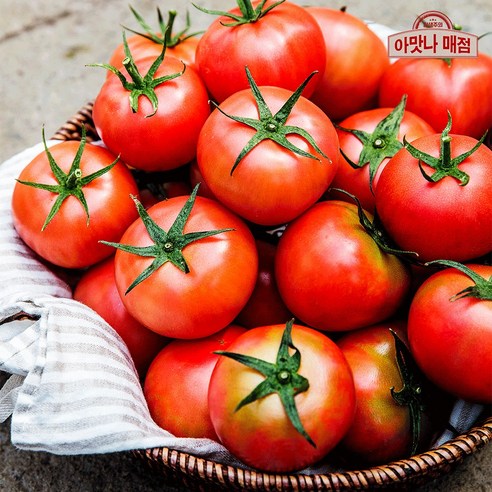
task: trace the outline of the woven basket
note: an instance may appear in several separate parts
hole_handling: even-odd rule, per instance
[[[384,489],[405,490],[421,485],[450,472],[468,456],[476,452],[492,441],[492,416],[488,416],[480,425],[436,448],[403,460],[364,469],[313,475],[299,474],[273,474],[254,471],[219,463],[168,448],[158,448],[132,451],[133,455],[142,460],[152,469],[161,474],[174,485],[180,484],[190,489],[206,491],[228,490],[293,491],[346,491]],[[92,120],[92,102],[83,107],[58,130],[52,138],[56,140],[80,140],[82,124],[86,127],[88,141],[98,140],[98,136]]]

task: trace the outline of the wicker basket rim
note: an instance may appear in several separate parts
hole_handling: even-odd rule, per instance
[[[165,467],[181,476],[194,477],[201,481],[227,486],[238,487],[242,490],[248,486],[256,490],[288,490],[364,490],[411,482],[417,477],[437,478],[451,468],[492,441],[492,415],[481,424],[439,446],[408,458],[381,465],[369,467],[363,469],[332,472],[323,474],[283,474],[267,473],[224,464],[178,450],[165,447],[133,450],[133,454],[151,464]],[[88,141],[99,140],[92,118],[93,101],[89,101],[61,126],[53,136],[53,140],[80,140],[82,126],[86,127]]]

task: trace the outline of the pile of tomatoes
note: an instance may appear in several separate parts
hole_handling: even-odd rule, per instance
[[[106,65],[108,75],[94,103],[93,120],[103,146],[82,142],[62,142],[41,153],[19,174],[12,200],[13,223],[24,242],[51,265],[78,274],[73,297],[98,312],[124,338],[135,363],[153,419],[177,437],[206,437],[219,441],[248,466],[275,472],[296,471],[324,460],[341,460],[347,468],[402,458],[426,447],[445,424],[453,398],[492,404],[492,265],[492,152],[483,141],[492,122],[492,59],[484,54],[468,59],[402,59],[390,64],[384,44],[361,20],[342,10],[300,6],[289,1],[237,1],[238,7],[226,12],[205,11],[217,17],[201,36],[173,31],[174,11],[165,23],[159,10],[160,31],[155,33],[132,8],[145,33],[124,38]]]

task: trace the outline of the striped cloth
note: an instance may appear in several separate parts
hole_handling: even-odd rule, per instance
[[[13,157],[0,166],[0,370],[12,375],[0,391],[0,423],[11,417],[11,439],[13,444],[21,449],[38,450],[67,455],[104,453],[163,446],[188,452],[227,464],[239,464],[219,443],[205,439],[190,439],[176,438],[157,426],[150,416],[134,366],[124,343],[112,328],[92,310],[72,299],[69,286],[40,261],[18,237],[12,223],[10,205],[15,179],[26,164],[43,149],[41,143]],[[462,432],[468,429],[481,410],[480,406],[457,402],[449,428]],[[307,472],[325,472],[325,468],[310,468]],[[438,442],[454,437],[447,431]],[[22,313],[28,314],[30,320],[17,320]],[[58,143],[50,140],[49,145]]]
[[[151,419],[135,369],[125,344],[113,329],[92,310],[72,299],[69,286],[40,261],[17,235],[12,223],[10,208],[12,191],[17,177],[24,166],[44,149],[41,143],[13,157],[0,166],[0,370],[13,374],[0,391],[0,422],[11,416],[11,440],[14,445],[23,449],[48,451],[57,454],[103,453],[160,446],[166,446],[230,462],[234,461],[218,443],[205,439],[178,439],[160,428]],[[24,313],[34,320],[14,320]],[[60,142],[50,141],[48,146]]]

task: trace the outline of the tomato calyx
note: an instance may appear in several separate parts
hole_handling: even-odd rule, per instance
[[[228,11],[210,10],[195,4],[192,4],[194,7],[207,14],[226,17],[234,21],[227,23],[221,22],[222,25],[226,27],[233,27],[256,22],[267,14],[273,9],[284,2],[286,0],[279,0],[268,7],[264,8],[265,4],[267,0],[263,0],[255,7],[253,7],[251,0],[237,0],[237,4],[242,15],[235,14]]]
[[[87,219],[86,224],[88,227],[90,220],[88,205],[82,188],[111,170],[119,160],[119,156],[109,165],[87,176],[83,176],[80,166],[81,159],[86,143],[86,128],[82,124],[82,133],[80,143],[71,165],[70,170],[66,174],[57,164],[47,146],[45,137],[44,126],[42,130],[42,139],[44,147],[49,163],[51,169],[58,184],[54,185],[39,183],[17,179],[16,181],[21,184],[48,191],[58,195],[43,225],[41,230],[44,231],[53,218],[60,209],[64,201],[70,196],[74,196],[81,204],[86,214]]]
[[[286,324],[278,351],[275,364],[247,355],[224,351],[217,351],[213,353],[228,357],[261,373],[266,379],[256,386],[253,391],[240,401],[236,407],[235,411],[239,411],[244,406],[274,393],[278,394],[289,419],[295,428],[313,447],[317,446],[304,428],[300,419],[295,401],[295,396],[309,389],[309,380],[298,373],[301,361],[301,353],[293,344],[291,334],[294,320],[290,319]],[[289,348],[295,352],[290,356]]]
[[[404,136],[403,142],[406,149],[414,158],[418,159],[419,168],[424,178],[431,183],[435,183],[448,176],[452,177],[459,181],[460,186],[466,186],[470,178],[468,174],[457,167],[460,164],[477,150],[482,144],[486,138],[487,132],[480,139],[470,150],[451,159],[451,143],[452,139],[449,134],[452,124],[452,117],[448,110],[448,122],[441,135],[440,142],[440,152],[438,158],[421,151],[408,142]],[[436,171],[431,176],[426,172],[422,166],[422,161]]]
[[[158,99],[155,93],[155,88],[164,83],[183,75],[187,67],[183,62],[183,70],[172,74],[154,78],[155,74],[162,63],[166,52],[166,44],[163,44],[163,49],[159,55],[152,64],[147,73],[143,77],[140,73],[131,54],[126,38],[126,34],[123,32],[123,40],[125,55],[126,55],[122,63],[126,69],[132,80],[131,82],[124,76],[120,70],[113,66],[108,64],[91,64],[88,66],[102,67],[114,73],[119,79],[126,90],[130,92],[129,99],[131,108],[133,113],[138,112],[139,100],[140,96],[146,96],[152,104],[153,111],[144,117],[151,117],[157,112],[158,106]]]
[[[452,260],[436,260],[425,263],[425,265],[440,265],[457,269],[469,277],[474,283],[474,284],[466,288],[454,295],[449,299],[452,302],[463,298],[470,297],[482,300],[492,300],[492,276],[488,279],[483,277],[465,265]]]
[[[384,253],[391,254],[395,256],[408,258],[410,256],[419,257],[418,253],[404,250],[400,250],[394,247],[386,233],[384,231],[380,223],[377,213],[375,213],[373,221],[370,220],[363,208],[358,198],[354,195],[342,189],[336,188],[330,188],[330,191],[334,191],[342,193],[350,197],[355,203],[357,205],[359,221],[361,225],[378,246]]]
[[[259,119],[250,118],[231,115],[224,112],[219,105],[213,102],[214,106],[225,116],[235,121],[248,126],[256,130],[256,132],[239,154],[235,161],[230,173],[231,177],[236,168],[244,157],[256,146],[264,140],[268,139],[273,141],[285,148],[301,156],[311,158],[320,161],[318,157],[299,148],[292,144],[286,137],[290,134],[296,134],[302,137],[321,155],[325,158],[328,158],[318,146],[310,134],[305,130],[299,127],[285,124],[294,106],[300,97],[305,87],[311,79],[317,72],[312,72],[288,99],[275,115],[273,115],[254,80],[248,67],[245,67],[247,78],[258,108],[259,115]]]
[[[397,365],[402,381],[402,390],[396,391],[394,387],[390,388],[391,395],[397,404],[403,406],[407,406],[409,410],[412,440],[410,455],[414,455],[417,451],[419,445],[421,432],[421,415],[425,409],[423,402],[422,387],[420,380],[420,371],[415,363],[409,350],[405,344],[399,337],[394,330],[390,329],[392,335],[395,343],[396,359]]]
[[[393,157],[404,145],[398,140],[398,136],[406,105],[407,95],[405,94],[398,105],[392,110],[390,114],[380,121],[376,126],[372,133],[357,129],[349,129],[336,124],[335,127],[341,130],[350,133],[359,139],[363,145],[359,158],[358,163],[353,162],[340,148],[341,154],[347,162],[352,168],[357,169],[369,165],[369,184],[371,192],[374,193],[373,188],[373,182],[379,167],[384,159]]]
[[[145,32],[139,32],[123,25],[126,30],[155,42],[156,44],[165,45],[169,48],[173,48],[175,47],[189,38],[199,35],[200,31],[188,34],[191,25],[189,12],[186,13],[186,25],[181,31],[173,35],[172,30],[177,13],[175,10],[168,11],[168,19],[167,24],[164,22],[162,13],[159,7],[157,7],[158,22],[160,30],[160,34],[155,34],[154,30],[150,27],[139,13],[131,6],[129,7],[138,22]]]
[[[234,230],[230,228],[206,231],[184,233],[184,229],[189,217],[195,201],[199,185],[197,184],[173,223],[167,232],[158,225],[150,216],[138,199],[134,195],[132,198],[136,206],[139,215],[148,233],[154,244],[150,246],[141,247],[106,241],[100,241],[101,243],[138,256],[155,258],[152,262],[132,283],[125,292],[126,295],[139,284],[150,276],[165,263],[170,262],[184,273],[189,273],[189,267],[181,251],[189,244],[207,237]]]

